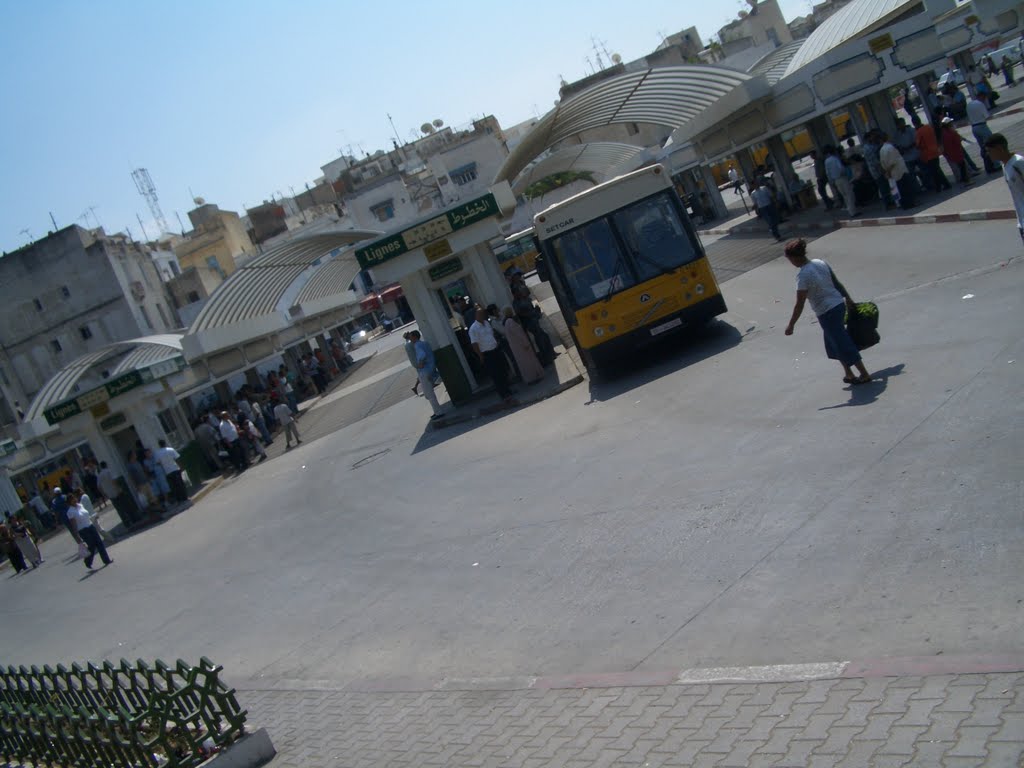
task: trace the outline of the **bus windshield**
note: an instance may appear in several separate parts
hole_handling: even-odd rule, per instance
[[[700,256],[669,196],[670,192],[666,191],[636,202],[550,240],[552,253],[566,279],[566,285],[576,307],[583,307],[693,261]]]

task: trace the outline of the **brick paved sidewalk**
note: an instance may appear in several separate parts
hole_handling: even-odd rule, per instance
[[[615,766],[764,766],[821,767],[916,766],[954,768],[985,766],[1020,768],[1024,754],[1024,672],[885,677],[851,677],[794,682],[720,683],[505,690],[431,690],[419,692],[332,690],[250,690],[239,693],[253,723],[267,727],[278,751],[273,768],[428,766],[496,768],[537,768]]]

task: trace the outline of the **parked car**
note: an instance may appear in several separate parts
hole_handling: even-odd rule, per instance
[[[359,330],[352,334],[349,341],[350,347],[357,347],[365,345],[370,340],[368,332],[364,330]]]
[[[940,76],[938,80],[936,90],[940,91],[946,83],[952,81],[956,86],[960,86],[964,85],[966,81],[964,76],[960,69],[954,69],[952,70],[948,70]]]

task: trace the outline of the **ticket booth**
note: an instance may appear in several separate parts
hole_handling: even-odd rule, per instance
[[[372,269],[378,283],[399,282],[417,321],[421,334],[434,350],[438,368],[450,398],[456,404],[466,401],[479,386],[466,346],[465,324],[461,314],[452,308],[451,299],[456,295],[469,296],[473,302],[484,306],[493,303],[500,308],[511,304],[511,296],[505,279],[488,242],[501,235],[499,219],[514,212],[515,200],[508,183],[501,183],[481,197],[451,206],[400,231],[379,238],[355,251],[361,268]]]

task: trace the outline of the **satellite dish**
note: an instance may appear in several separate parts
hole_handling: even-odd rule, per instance
[[[204,205],[206,202],[204,198],[202,197],[195,197],[193,200],[194,203],[199,206]]]
[[[613,53],[611,58],[613,62],[613,63],[617,64],[621,63],[622,59],[621,55],[617,53]]]
[[[425,135],[431,135],[434,131],[434,127],[428,122],[424,122],[420,127],[420,131]]]
[[[439,129],[444,126],[444,121],[439,118],[432,121],[434,122],[432,123],[434,128]]]

